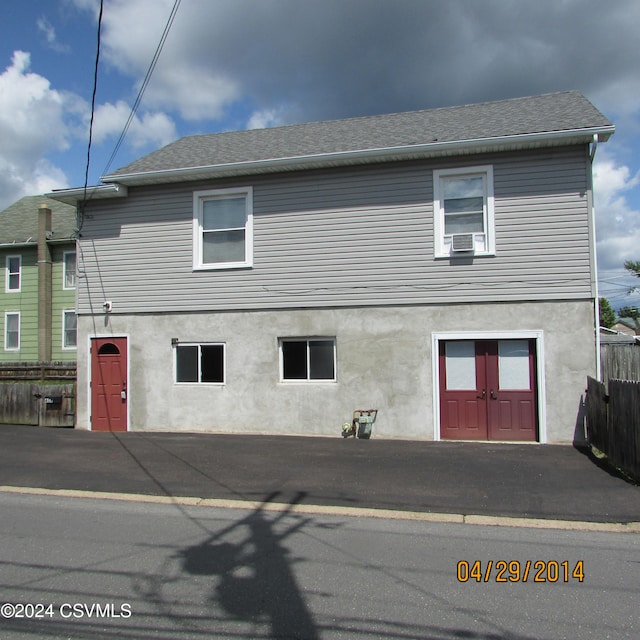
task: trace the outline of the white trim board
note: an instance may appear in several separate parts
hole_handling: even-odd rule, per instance
[[[432,355],[433,395],[432,401],[433,411],[434,440],[440,441],[440,381],[439,358],[439,342],[446,340],[500,340],[531,339],[535,340],[536,348],[536,370],[538,422],[538,443],[547,443],[546,399],[545,382],[544,335],[543,330],[513,330],[511,331],[478,331],[436,332],[432,333]]]

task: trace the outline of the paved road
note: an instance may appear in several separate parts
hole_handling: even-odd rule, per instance
[[[636,613],[640,594],[640,548],[637,535],[518,529],[284,513],[129,503],[0,493],[0,603],[19,603],[17,608],[1,606],[0,635],[4,640],[109,638],[171,640],[290,638],[309,640],[353,640],[368,639],[439,640],[461,638],[484,640],[637,639],[640,635],[640,618]],[[459,561],[481,562],[482,579],[459,582],[457,568]],[[518,561],[503,577],[517,580],[498,583],[498,565],[487,573],[489,560]],[[524,582],[526,561],[559,562],[537,572],[542,582],[534,582],[534,566]]]
[[[596,459],[568,445],[525,445],[384,440],[343,440],[340,436],[320,438],[172,433],[93,433],[84,431],[0,425],[0,485],[174,496],[281,502],[287,504],[294,500],[311,505],[331,505],[439,513],[466,514],[604,522],[640,522],[640,487],[601,467]]]

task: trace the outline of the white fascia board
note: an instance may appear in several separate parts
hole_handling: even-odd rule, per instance
[[[346,164],[357,164],[390,160],[403,160],[477,152],[488,152],[519,148],[536,147],[555,144],[583,142],[588,143],[592,141],[594,135],[598,135],[600,141],[606,141],[614,131],[614,126],[505,136],[467,140],[421,144],[299,156],[169,169],[123,174],[112,174],[100,178],[104,182],[114,182],[134,185],[138,184],[187,181],[230,175],[244,175],[256,173],[318,168]]]
[[[124,185],[112,183],[110,184],[99,185],[88,187],[85,191],[84,187],[56,190],[50,193],[44,194],[49,198],[75,206],[84,200],[126,197],[128,193],[127,187]]]

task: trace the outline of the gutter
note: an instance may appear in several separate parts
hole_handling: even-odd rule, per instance
[[[599,140],[599,136],[596,132],[594,135],[593,133],[592,143],[590,152],[590,156],[591,164],[592,162],[593,164],[596,153],[598,145]]]
[[[86,199],[88,201],[94,198],[100,199],[125,197],[129,194],[126,185],[111,183],[110,184],[98,185],[90,187],[85,190],[83,187],[57,190],[44,195],[50,198],[74,206]]]
[[[346,151],[238,162],[118,174],[111,174],[101,177],[102,182],[136,185],[148,182],[173,182],[233,174],[247,174],[328,166],[335,164],[362,163],[369,161],[382,161],[390,159],[406,159],[455,154],[466,152],[499,150],[504,147],[527,146],[541,146],[553,142],[572,141],[589,142],[597,135],[604,142],[615,132],[615,126],[611,126],[538,133],[520,134],[516,135],[411,145],[350,151]]]
[[[33,241],[31,242],[18,242],[4,243],[0,243],[0,249],[23,248],[32,247],[37,246],[37,241]]]
[[[0,243],[0,250],[7,250],[13,248],[22,248],[37,247],[37,241],[32,241],[30,242],[20,242]],[[66,237],[46,240],[48,245],[68,244],[75,243],[75,237],[71,236]]]

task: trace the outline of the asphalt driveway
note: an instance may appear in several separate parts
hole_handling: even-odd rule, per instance
[[[467,514],[622,523],[640,521],[640,487],[607,470],[591,454],[568,445],[431,442],[375,439],[366,440],[325,437],[138,432],[116,434],[10,425],[0,425],[0,485],[23,487],[259,501],[289,502],[437,513]]]

